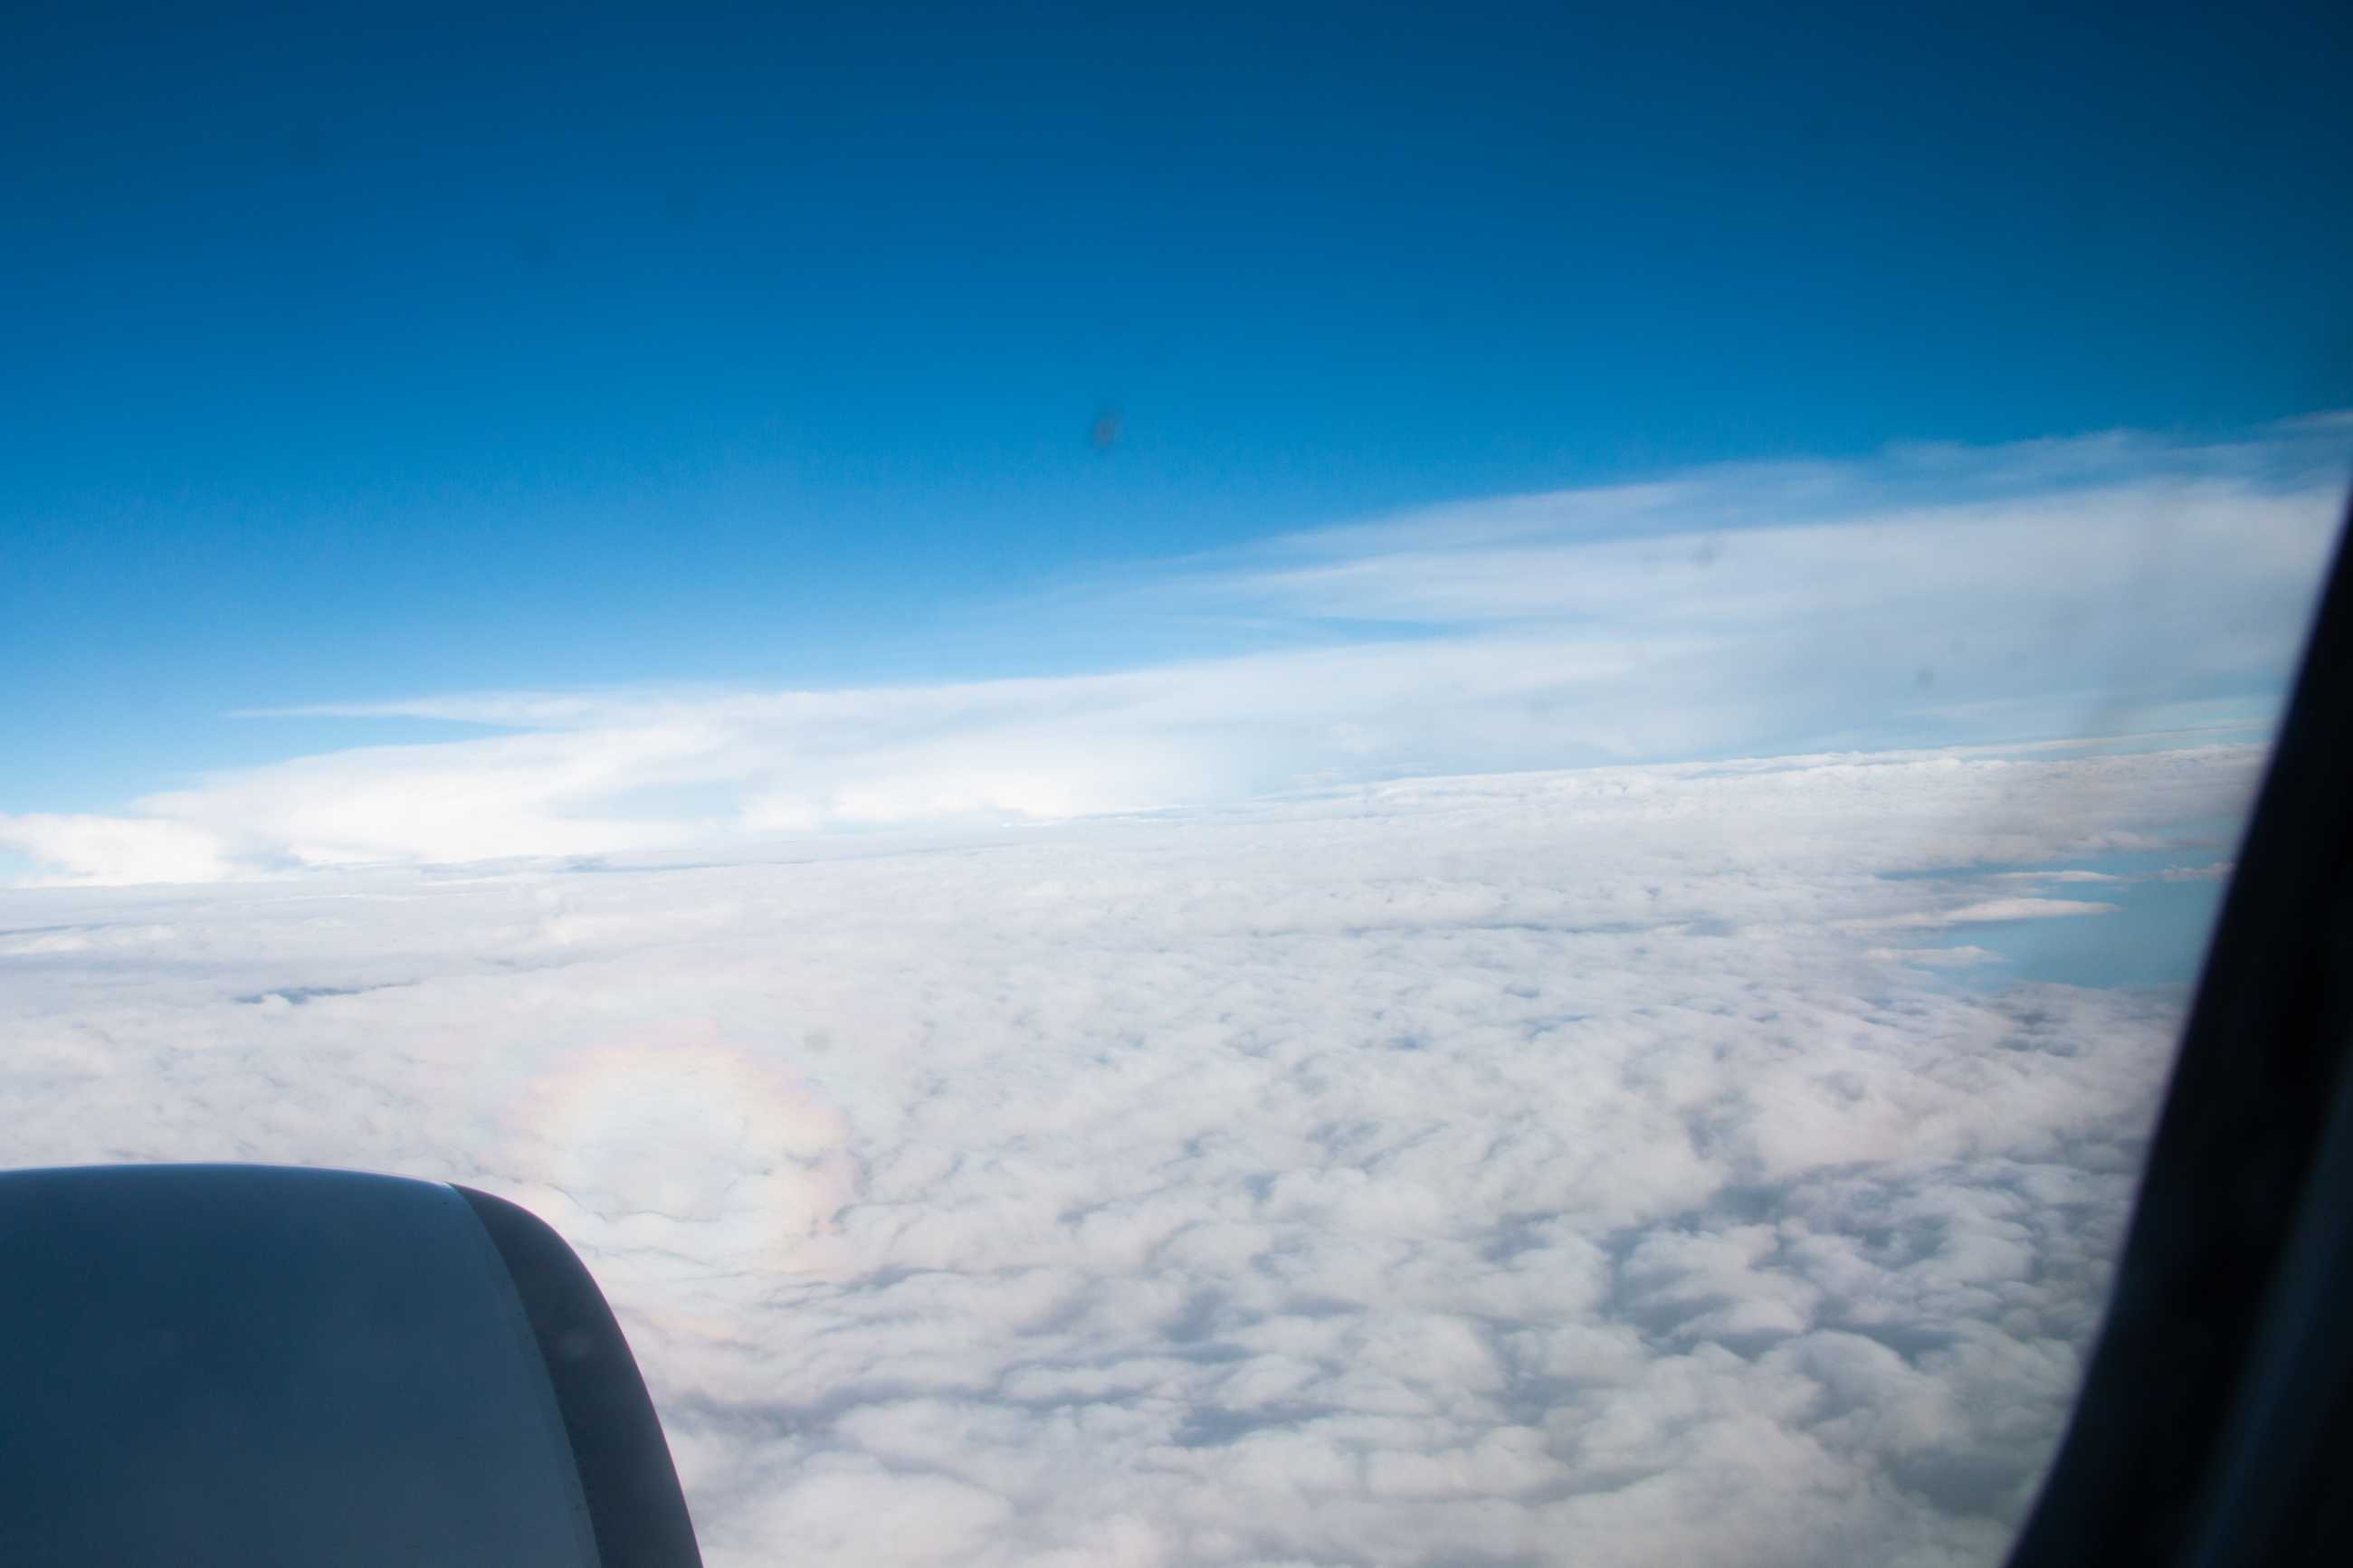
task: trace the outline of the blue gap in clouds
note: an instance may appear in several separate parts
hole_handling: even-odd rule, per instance
[[[2001,955],[2005,964],[1986,970],[1986,977],[2031,980],[2098,987],[2186,984],[2195,982],[2225,885],[2220,881],[2147,881],[2052,889],[2055,895],[2082,897],[2118,906],[2114,914],[1998,922],[1969,929],[1968,942]],[[2166,864],[2181,864],[2179,858],[2134,856],[2153,873]]]
[[[2108,852],[2031,869],[2048,872],[2083,869],[2132,879],[2102,883],[1996,881],[1972,871],[1973,891],[1989,898],[2033,896],[2115,905],[2114,913],[1994,921],[1946,928],[1937,945],[1980,947],[1996,954],[2001,962],[1955,973],[1960,983],[1988,988],[2025,980],[2103,988],[2195,984],[2227,884],[2224,880],[2165,880],[2167,868],[2198,868],[2233,858],[2240,823],[2196,823],[2179,835],[2173,847],[2157,850]],[[1952,876],[1947,872],[1896,873],[1891,879]]]

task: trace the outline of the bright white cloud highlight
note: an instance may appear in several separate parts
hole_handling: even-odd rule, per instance
[[[17,849],[42,866],[61,869],[31,881],[84,881],[100,884],[211,881],[230,874],[232,868],[218,835],[185,822],[157,816],[127,817],[90,815],[0,813],[0,847]]]
[[[2024,902],[2050,920],[2095,919],[1998,878],[2125,848],[2206,864],[2222,850],[2181,831],[2242,810],[2262,753],[2238,746],[2105,754],[1887,753],[1397,782],[1207,810],[988,832],[819,840],[764,861],[353,871],[202,888],[0,892],[0,1087],[10,1163],[220,1157],[353,1165],[469,1181],[533,1205],[581,1247],[617,1306],[663,1409],[713,1568],[766,1563],[1258,1565],[1992,1563],[2057,1435],[2094,1326],[2179,1013],[2179,994],[2004,984],[1993,953],[1937,942],[1959,910]],[[347,845],[366,823],[322,812],[289,831]]]

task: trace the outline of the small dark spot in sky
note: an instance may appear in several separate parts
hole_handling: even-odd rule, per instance
[[[1712,566],[1721,554],[1721,547],[1713,537],[1703,539],[1693,552],[1692,559],[1696,565],[1705,567]]]
[[[1915,670],[1915,684],[1924,689],[1934,686],[1936,676],[1933,667],[1924,664]]]
[[[1122,426],[1120,414],[1116,407],[1106,405],[1098,410],[1091,425],[1088,440],[1092,447],[1098,452],[1108,451],[1120,438]]]

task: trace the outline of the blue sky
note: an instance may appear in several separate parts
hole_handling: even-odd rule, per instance
[[[363,705],[454,691],[697,683],[796,689],[1088,673],[1296,639],[1288,628],[1023,610],[1103,574],[1354,520],[1764,459],[1862,460],[1894,442],[1990,444],[2127,427],[2193,443],[2353,403],[2353,321],[2340,280],[2353,163],[2337,114],[2352,32],[2336,7],[2136,10],[2130,19],[1981,7],[1929,15],[1820,11],[1803,23],[1727,7],[1406,9],[1356,5],[1118,14],[1113,8],[793,7],[787,16],[403,13],[394,19],[63,9],[16,21],[0,60],[0,812],[100,812],[201,774],[359,742],[461,734],[438,716],[226,720],[242,710]]]

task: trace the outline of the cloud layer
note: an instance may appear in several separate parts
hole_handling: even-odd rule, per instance
[[[199,888],[0,892],[0,1084],[9,1163],[225,1157],[354,1165],[467,1181],[530,1204],[580,1245],[617,1304],[655,1387],[713,1565],[809,1564],[1938,1564],[1995,1562],[2057,1435],[2096,1315],[2179,1014],[2179,994],[2011,984],[1970,934],[1999,920],[2092,921],[2117,890],[2053,868],[2103,850],[2162,850],[2192,868],[2229,853],[2211,826],[2243,809],[2261,751],[2217,745],[2171,751],[1897,753],[1406,781],[1033,829],[826,840],[763,860],[377,870]]]
[[[1325,530],[1088,583],[1006,612],[1027,624],[1095,627],[1093,665],[1067,676],[868,689],[474,693],[311,711],[455,720],[486,726],[474,740],[346,750],[229,773],[144,797],[124,815],[0,815],[0,843],[34,861],[34,879],[115,883],[248,876],[305,867],[716,850],[790,836],[931,824],[1047,821],[1405,775],[2217,727],[2260,735],[2286,681],[2339,509],[2353,424],[2338,417],[2276,427],[2243,443],[2195,445],[2127,435],[1982,450],[1915,448],[1865,462],[1715,468],[1654,483],[1467,503],[1361,527]],[[1126,649],[1176,642],[1196,656],[1137,668]]]

